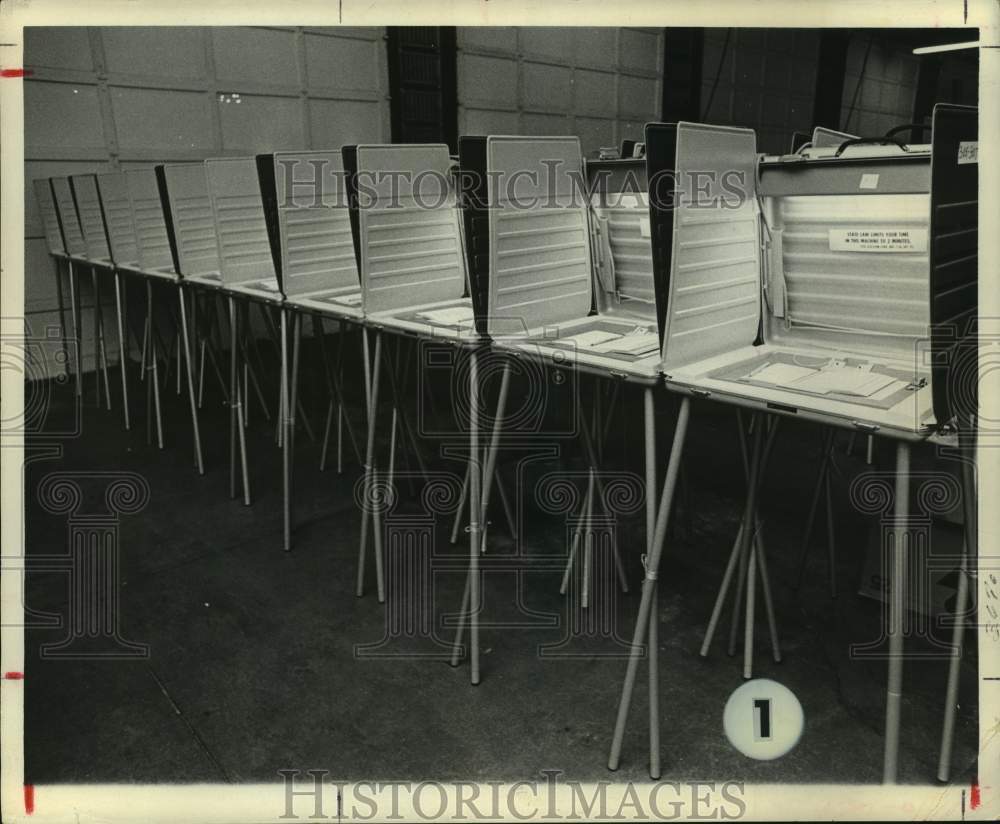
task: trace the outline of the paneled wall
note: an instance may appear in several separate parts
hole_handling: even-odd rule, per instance
[[[882,42],[870,33],[860,33],[851,38],[848,48],[842,104],[841,128],[849,133],[867,136],[881,135],[893,127],[912,122],[920,58],[912,54],[912,49],[905,46]]]
[[[460,28],[458,32],[458,134],[579,134],[584,152],[595,153],[600,147],[618,146],[623,138],[641,140],[644,123],[659,119],[662,99],[663,29],[609,28]]]
[[[816,30],[770,29],[710,29],[705,30],[702,69],[701,117],[705,122],[754,128],[757,132],[757,150],[770,153],[789,151],[794,131],[811,132],[812,126],[820,36]]]
[[[26,28],[23,64],[33,73],[25,83],[26,217],[26,320],[32,337],[43,338],[58,322],[54,267],[47,253],[30,181],[36,178],[226,155],[245,155],[278,149],[338,147],[352,141],[389,140],[389,114],[384,29],[374,28],[102,28]],[[84,290],[85,369],[93,368],[93,348],[90,340],[92,292]],[[47,365],[54,368],[55,343],[50,343]]]

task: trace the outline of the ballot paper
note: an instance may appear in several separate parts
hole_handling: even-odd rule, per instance
[[[659,337],[655,332],[643,331],[635,333],[627,334],[592,347],[594,352],[636,355],[644,355],[659,351],[660,346]]]
[[[560,342],[574,344],[576,347],[584,349],[591,349],[600,344],[619,339],[621,337],[618,333],[601,330],[591,330],[562,338]]]
[[[251,288],[258,288],[265,291],[274,292],[279,292],[279,287],[272,281],[268,280],[264,280],[257,283],[251,284]]]
[[[779,387],[816,394],[838,394],[883,400],[905,386],[904,382],[888,375],[872,372],[870,363],[860,366],[849,366],[837,360],[834,365],[821,368],[813,368],[778,362],[769,363],[748,374],[747,379]]]
[[[418,312],[416,316],[439,325],[453,325],[464,326],[471,325],[474,321],[474,313],[471,306],[456,306],[427,311]]]
[[[801,378],[793,383],[792,387],[799,390],[820,394],[836,393],[867,398],[895,381],[892,376],[871,372],[865,369],[848,366],[818,370],[814,374]]]
[[[354,293],[346,295],[332,297],[331,300],[338,303],[351,306],[355,306],[361,304],[362,300],[362,293]]]
[[[818,370],[793,364],[775,362],[770,363],[750,373],[747,378],[758,382],[781,386],[787,386],[816,373]]]

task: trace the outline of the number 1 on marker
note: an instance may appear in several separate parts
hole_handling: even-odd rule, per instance
[[[770,740],[772,736],[771,725],[771,700],[764,698],[754,698],[753,704],[754,741],[761,741]]]

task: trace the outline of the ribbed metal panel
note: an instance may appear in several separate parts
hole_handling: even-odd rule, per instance
[[[812,148],[822,148],[839,147],[844,141],[856,138],[858,136],[821,127],[815,127],[813,133],[811,142]]]
[[[495,231],[493,238],[496,283],[493,314],[505,318],[522,318],[527,329],[571,318],[561,318],[560,308],[568,302],[577,308],[576,317],[584,317],[588,312],[591,295],[585,214],[580,208],[552,209],[540,207],[524,211],[503,211],[495,215]]]
[[[465,260],[460,231],[461,218],[453,188],[447,146],[427,145],[399,146],[358,146],[358,176],[369,190],[371,204],[360,204],[359,219],[361,242],[362,283],[366,313],[386,311],[463,297],[465,289]],[[401,176],[396,183],[380,182],[379,172],[399,172]],[[424,172],[422,196],[419,201],[410,184]]]
[[[285,293],[289,297],[329,290],[359,287],[359,281],[344,179],[343,160],[339,151],[282,154],[275,155],[275,170],[277,205],[282,257],[282,274]],[[291,173],[291,187],[284,177]]]
[[[88,257],[93,260],[110,260],[110,253],[95,175],[87,175],[75,175],[71,177],[71,184],[73,188]]]
[[[196,277],[220,272],[218,245],[204,164],[200,163],[164,165],[164,171],[181,273],[187,277]]]
[[[616,291],[622,308],[639,316],[655,320],[655,291],[649,227],[649,215],[648,196],[641,194],[608,193],[602,197],[594,196],[594,213],[607,227],[614,270]]]
[[[248,284],[265,281],[277,289],[277,280],[267,231],[255,161],[251,158],[237,159],[215,159],[206,161],[206,171],[218,243],[222,278],[227,285]]]
[[[844,331],[854,337],[866,333],[879,336],[898,336],[897,352],[901,356],[913,355],[913,339],[927,336],[929,320],[927,290],[928,252],[864,252],[831,250],[830,230],[903,230],[926,232],[929,207],[928,195],[841,195],[780,198],[777,204],[786,299],[786,316],[794,329],[801,324]]]
[[[687,364],[755,342],[760,318],[760,294],[759,213],[755,189],[756,142],[753,130],[682,123],[677,126],[676,170],[679,189],[673,224],[672,259],[664,352],[665,366]],[[724,176],[736,174],[742,182],[737,193],[723,188]]]
[[[48,251],[53,254],[63,254],[65,250],[57,212],[49,179],[34,179],[33,186],[39,211],[42,220]]]
[[[940,424],[950,422],[957,416],[964,426],[969,416],[977,411],[979,378],[978,366],[979,346],[977,323],[978,307],[978,163],[968,156],[973,147],[978,157],[978,109],[938,103],[933,112],[932,152],[932,190],[930,220],[931,242],[930,284],[933,364],[933,399],[935,416]]]
[[[56,205],[63,230],[63,238],[67,253],[74,256],[84,256],[86,252],[86,247],[68,178],[64,177],[56,177],[51,180]]]
[[[487,167],[489,175],[490,334],[512,334],[585,317],[591,309],[592,295],[591,257],[587,205],[577,189],[583,166],[578,137],[531,138],[490,136],[487,141]]]
[[[138,266],[138,250],[132,216],[132,210],[125,173],[120,172],[97,174],[97,185],[103,206],[110,244],[112,258],[118,266]]]
[[[153,270],[173,271],[173,260],[159,191],[154,170],[150,169],[128,170],[126,175],[133,216],[133,221],[139,253],[139,264],[142,269]]]

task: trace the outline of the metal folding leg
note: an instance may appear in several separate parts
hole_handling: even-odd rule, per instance
[[[831,427],[824,438],[822,456],[801,542],[800,558],[796,589],[801,588],[809,552],[810,541],[821,497],[823,495],[827,521],[828,561],[829,583],[831,598],[836,598],[836,583],[834,531],[834,517],[832,509],[831,478],[834,456],[836,430]]]
[[[284,306],[280,310],[280,359],[279,419],[283,432],[281,441],[283,474],[283,546],[286,552],[291,549],[291,463],[293,422],[292,415],[292,405],[289,401],[290,387],[288,364],[287,318],[288,310]],[[300,316],[297,312],[293,324],[296,335],[298,330],[298,320]]]
[[[92,285],[94,294],[94,320],[95,358],[98,404],[100,406],[102,379],[106,408],[109,412],[112,407],[111,402],[109,373],[103,321],[103,310],[101,304],[100,286],[96,266],[91,266]]]
[[[157,339],[155,324],[152,281],[146,279],[146,305],[148,346],[146,347],[150,357],[148,365],[145,370],[148,382],[147,387],[147,440],[150,440],[150,429],[151,421],[155,418],[158,448],[163,449],[163,434],[160,398]],[[152,405],[152,416],[148,409]]]
[[[480,681],[479,616],[481,601],[479,559],[481,550],[480,541],[480,513],[477,506],[470,506],[469,538],[469,568],[470,590],[469,616],[470,654],[470,682],[476,686]],[[470,473],[470,499],[473,503],[481,500],[481,469],[479,465],[478,354],[474,347],[470,350],[469,381],[469,451]]]
[[[937,776],[939,781],[946,782],[950,776],[952,747],[957,706],[960,673],[969,589],[969,560],[977,556],[977,525],[975,469],[975,442],[963,452],[961,469],[963,508],[963,529],[964,539],[956,594],[951,654],[949,663]],[[975,429],[971,429],[969,436],[973,436]]]
[[[498,476],[497,463],[500,439],[502,432],[511,374],[510,362],[505,362],[502,374],[493,426],[484,464],[480,522],[482,526],[483,536],[483,551],[485,553],[488,529],[488,511],[494,481],[499,494],[503,495],[503,487]],[[465,506],[468,500],[471,466],[467,464],[465,476],[451,536],[451,543],[456,543]],[[512,533],[515,527],[511,524]],[[506,513],[509,520],[510,513]]]
[[[240,384],[241,365],[239,356],[240,350],[240,326],[238,308],[234,297],[229,295],[230,337],[230,384],[229,388],[230,406],[230,498],[236,498],[237,474],[237,462],[241,465],[244,504],[250,506],[250,490],[243,415],[243,403],[246,391],[246,379]]]
[[[886,703],[883,784],[895,784],[897,780],[903,667],[905,602],[907,589],[907,566],[909,549],[908,519],[909,515],[910,448],[908,443],[900,440],[897,444],[896,472],[894,505],[894,535],[890,573],[889,602],[889,653]]]
[[[681,459],[688,426],[690,410],[690,399],[685,395],[681,401],[673,442],[658,507],[652,542],[646,561],[641,599],[616,720],[608,764],[609,769],[614,770],[619,766],[623,740],[639,665],[647,635],[652,610],[656,584]]]
[[[64,366],[68,378],[70,371],[70,360],[65,317],[65,308],[62,278],[62,258],[58,257],[54,257],[56,272],[57,299],[58,305],[61,348]]]
[[[700,651],[702,658],[707,656],[729,591],[737,564],[741,567],[734,600],[729,647],[729,654],[734,656],[741,612],[744,620],[744,678],[752,677],[754,623],[756,600],[756,584],[759,572],[772,647],[774,662],[780,662],[781,656],[761,525],[757,513],[756,499],[776,434],[778,422],[774,420],[762,450],[760,444],[766,424],[765,418],[751,420],[754,437],[754,453],[748,461],[742,417],[738,415],[738,426],[743,467],[748,486],[744,515],[716,598]],[[744,587],[746,595],[745,607],[743,601]]]
[[[659,724],[658,627],[659,620],[658,601],[658,582],[654,579],[652,586],[648,642],[649,658],[648,671],[650,760],[649,765],[649,776],[656,781],[661,776]],[[655,401],[652,387],[646,387],[643,392],[644,410],[645,456],[646,552],[643,558],[643,566],[652,555],[656,516],[656,450]]]
[[[125,331],[125,309],[122,291],[121,274],[115,269],[114,274],[116,315],[119,350],[119,361],[122,390],[122,404],[125,430],[130,430],[130,415],[128,389],[128,376],[127,369],[128,355],[127,344],[128,340]]]
[[[358,560],[356,596],[361,597],[364,593],[365,564],[367,551],[369,516],[372,521],[376,559],[377,584],[380,604],[384,599],[384,584],[381,574],[381,538],[380,521],[377,515],[378,503],[373,492],[374,474],[374,466],[375,434],[382,354],[382,337],[380,332],[375,331],[374,359],[369,360],[369,351],[368,328],[364,328],[363,333],[368,415],[367,430],[366,453],[364,467],[364,494],[362,510],[362,521]]]
[[[599,394],[595,392],[594,412],[590,426],[585,423],[581,429],[588,462],[588,486],[574,533],[559,593],[566,594],[573,567],[578,556],[578,549],[581,544],[581,534],[585,524],[589,533],[595,494],[606,517],[611,518],[607,508],[603,482],[597,470],[602,465],[603,445],[606,440],[619,387],[616,382],[607,418],[602,427],[599,399]],[[583,574],[584,582],[581,599],[581,608],[588,608],[592,553],[587,542],[584,540],[584,565]],[[623,593],[628,593],[628,585],[617,542],[613,537],[612,542],[612,552],[620,588]],[[595,447],[594,438],[600,439]]]
[[[70,289],[71,315],[75,352],[75,371],[76,395],[78,399],[82,399],[83,391],[82,344],[81,314],[80,307],[79,280],[72,260],[68,260],[68,276]]]
[[[187,385],[192,422],[193,444],[195,464],[199,474],[204,475],[204,468],[197,407],[194,385],[194,373],[191,354],[186,312],[186,303],[183,285],[178,284],[177,291],[179,304],[180,330],[179,350],[182,354],[187,377]]]
[[[318,342],[323,363],[332,405],[336,406],[337,426],[337,457],[338,475],[342,470],[342,435],[345,422],[352,448],[359,464],[362,462],[358,443],[353,426],[345,414],[345,401],[342,382],[339,372],[341,364],[343,344],[345,332],[343,324],[338,326],[338,350],[336,367],[331,365],[327,348],[323,318],[315,313],[312,317],[313,323],[313,333]],[[325,467],[329,431],[333,416],[332,407],[327,419],[321,457],[321,472]]]

